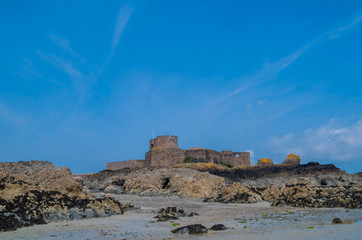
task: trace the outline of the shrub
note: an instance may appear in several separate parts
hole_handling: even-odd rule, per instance
[[[231,168],[234,166],[229,162],[225,162],[221,160],[220,159],[220,164],[226,167]]]
[[[188,163],[192,162],[193,158],[190,156],[188,155],[184,158],[183,163]]]
[[[299,156],[292,153],[290,153],[287,157],[283,163],[283,164],[292,165],[299,165],[301,160]]]
[[[269,158],[260,158],[258,161],[257,165],[261,166],[265,166],[272,165],[274,164],[272,160]]]

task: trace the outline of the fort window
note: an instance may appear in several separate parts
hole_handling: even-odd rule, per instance
[[[235,157],[239,157],[239,154],[235,154]]]

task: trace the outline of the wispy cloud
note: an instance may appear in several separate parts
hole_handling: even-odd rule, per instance
[[[344,24],[337,26],[331,30],[327,32],[322,34],[315,39],[309,43],[300,48],[291,54],[275,62],[269,63],[264,65],[262,69],[258,72],[254,74],[246,76],[240,77],[239,81],[245,83],[236,89],[215,100],[215,102],[221,101],[245,91],[251,88],[264,82],[275,78],[279,73],[281,71],[286,68],[297,60],[302,56],[310,49],[316,45],[335,39],[342,36],[343,34],[357,26],[362,20],[362,9],[354,15],[347,19]]]
[[[42,75],[38,70],[36,70],[32,63],[32,61],[27,58],[23,58],[22,61],[22,63],[20,67],[20,70],[16,72],[13,72],[11,73],[22,78],[28,78],[35,77],[39,78],[43,76]]]
[[[27,119],[23,117],[19,116],[9,109],[4,103],[0,102],[0,118],[2,118],[12,122],[14,124],[18,126],[22,126],[26,124],[27,123]]]
[[[113,34],[113,36],[111,44],[111,50],[109,55],[107,59],[101,68],[98,73],[98,75],[100,75],[110,62],[115,52],[115,50],[121,38],[123,32],[128,22],[130,17],[133,12],[133,9],[128,6],[123,6],[119,11],[116,23]]]
[[[169,129],[168,127],[154,120],[149,117],[145,116],[145,115],[131,109],[127,107],[123,106],[121,106],[121,108],[141,118],[151,123],[153,123],[153,124],[163,128],[164,129]]]
[[[72,55],[77,57],[79,56],[71,47],[69,43],[69,40],[59,35],[53,34],[52,34],[48,36],[53,42],[55,44],[59,46],[66,52],[72,54]]]
[[[39,51],[38,50],[38,55],[45,61],[50,63],[56,67],[60,70],[64,72],[69,75],[70,78],[74,79],[78,79],[83,78],[83,73],[74,67],[71,61],[66,60],[52,54],[45,54]]]
[[[112,49],[113,51],[116,47],[124,30],[133,11],[133,9],[128,7],[129,6],[125,6],[121,8],[118,14],[117,21],[115,26],[114,31],[112,42]]]
[[[315,129],[306,129],[302,134],[298,135],[294,133],[289,133],[279,137],[273,137],[268,140],[268,145],[274,151],[285,155],[292,152],[301,155],[306,158],[311,160],[316,159],[346,161],[351,160],[362,159],[362,119],[349,125],[337,126],[337,121],[332,119],[326,124]]]
[[[357,13],[346,20],[347,23],[333,29],[326,34],[328,40],[331,40],[339,37],[345,32],[352,29],[354,27],[362,21],[362,9],[357,12]]]

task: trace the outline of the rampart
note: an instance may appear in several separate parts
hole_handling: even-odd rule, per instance
[[[224,150],[220,152],[213,150],[207,149],[198,148],[194,149],[189,149],[185,150],[185,157],[188,156],[193,158],[192,162],[198,162],[213,163],[217,164],[226,163],[230,163],[233,167],[240,166],[242,167],[247,166],[251,166],[250,157],[250,153],[248,152],[233,152],[230,150]]]
[[[141,168],[145,166],[145,162],[144,160],[140,160],[136,159],[134,160],[121,161],[115,162],[107,162],[106,165],[106,170],[116,170],[124,168]]]

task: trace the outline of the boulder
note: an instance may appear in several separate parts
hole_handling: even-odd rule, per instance
[[[217,231],[226,230],[227,228],[225,225],[221,224],[215,224],[217,225],[213,225],[210,229],[210,230]]]
[[[338,218],[334,218],[332,222],[335,224],[341,224],[342,222],[342,220]]]
[[[182,227],[176,229],[171,231],[172,233],[176,233],[185,234],[185,233],[192,234],[200,234],[207,233],[208,231],[206,227],[200,224],[192,224],[194,225],[189,225]]]

